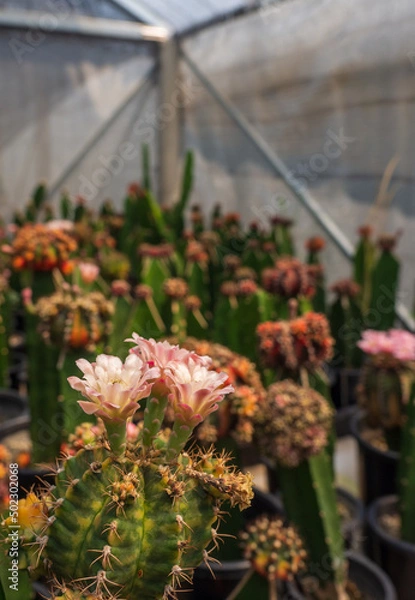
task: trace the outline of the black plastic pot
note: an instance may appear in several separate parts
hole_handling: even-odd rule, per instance
[[[33,588],[36,594],[35,599],[33,600],[48,600],[52,598],[49,588],[43,584],[39,582],[34,582],[33,584]]]
[[[22,396],[14,390],[6,389],[0,389],[0,439],[16,431],[24,425],[25,423],[28,424],[28,406],[27,399]]]
[[[23,498],[26,497],[28,491],[32,490],[36,491],[44,487],[44,483],[52,483],[54,479],[54,474],[47,468],[34,467],[30,467],[19,468],[19,498]],[[30,418],[29,413],[27,412],[22,415],[6,422],[0,428],[0,441],[10,435],[29,428]]]
[[[359,412],[351,419],[351,431],[358,443],[359,448],[361,497],[366,505],[370,504],[375,500],[380,497],[396,493],[397,489],[397,477],[399,457],[399,453],[392,451],[383,451],[376,448],[370,444],[362,437],[361,432],[365,424],[365,416],[364,412]]]
[[[357,405],[353,405],[337,409],[335,413],[335,426],[336,436],[339,438],[351,435],[351,423],[356,414],[360,411]]]
[[[365,516],[365,512],[363,504],[360,500],[347,491],[342,488],[337,488],[336,490],[338,500],[347,507],[350,513],[350,518],[346,520],[342,520],[342,532],[346,549],[349,550],[359,551],[362,545],[363,533]]]
[[[243,577],[250,570],[250,562],[243,559],[232,561],[224,561],[222,564],[210,563],[210,567],[215,575],[212,578],[212,573],[205,564],[200,565],[195,571],[193,581],[193,592],[184,592],[179,596],[185,600],[225,600]],[[250,508],[244,511],[244,518],[248,521],[262,514],[277,515],[283,516],[282,505],[278,498],[270,494],[265,493],[255,489],[255,494]]]
[[[361,371],[360,369],[342,368],[338,369],[333,369],[334,375],[334,380],[331,389],[331,397],[336,408],[344,408],[352,405],[356,405],[356,388],[359,382]]]
[[[20,389],[22,383],[26,382],[27,376],[27,359],[25,354],[21,352],[12,352],[10,356],[11,360],[11,364],[8,371],[10,388],[17,391]]]
[[[399,600],[413,600],[415,596],[415,545],[401,540],[389,534],[382,526],[379,519],[384,515],[392,515],[397,513],[397,506],[398,500],[396,496],[388,496],[377,500],[369,507],[367,514],[368,534],[368,551],[371,557],[390,577],[396,588]]]

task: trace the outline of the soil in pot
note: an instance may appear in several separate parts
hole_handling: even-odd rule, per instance
[[[398,500],[396,496],[389,496],[376,500],[370,507],[367,514],[368,530],[368,552],[371,557],[391,578],[397,590],[399,600],[413,600],[415,596],[415,545],[400,539],[400,520],[398,510]]]
[[[397,487],[397,474],[399,458],[398,452],[388,450],[382,434],[380,430],[373,430],[366,426],[364,412],[359,412],[352,418],[351,425],[351,431],[358,443],[359,448],[361,489],[361,495],[365,504],[368,505],[378,498],[384,496],[396,493]]]

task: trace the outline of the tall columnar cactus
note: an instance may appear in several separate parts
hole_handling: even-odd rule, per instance
[[[236,282],[232,281],[224,281],[220,287],[220,294],[215,307],[213,321],[213,340],[235,350],[238,345],[238,330],[239,324],[236,318],[238,306],[237,294],[238,286]]]
[[[399,504],[401,520],[401,536],[403,540],[415,544],[415,512],[414,505],[415,483],[415,383],[413,383],[410,390],[408,400],[406,407],[406,419],[402,433],[401,444],[401,454],[399,466]],[[413,380],[415,382],[415,373]]]
[[[275,216],[271,218],[272,234],[272,238],[277,247],[277,251],[280,256],[295,256],[295,251],[294,244],[291,232],[291,228],[294,222],[290,219],[282,216]]]
[[[317,577],[322,588],[329,587],[331,599],[346,599],[344,589],[346,578],[346,566],[331,463],[328,455],[325,450],[332,422],[333,413],[325,398],[314,390],[298,386],[289,379],[272,385],[268,390],[264,407],[258,415],[258,442],[263,454],[278,464],[278,472],[284,504],[289,520],[297,526],[305,542],[311,565],[322,566],[311,574]]]
[[[258,287],[256,283],[251,279],[243,279],[237,283],[237,292],[238,304],[235,315],[237,326],[237,347],[231,348],[253,361],[257,362],[257,354],[256,331],[258,324],[268,320],[272,318],[273,306],[272,298],[266,291]]]
[[[371,283],[371,295],[370,308],[367,318],[368,322],[378,330],[385,331],[393,327],[396,317],[396,302],[399,279],[400,264],[393,252],[397,240],[397,236],[387,235],[383,235],[379,240],[379,246],[381,251],[380,255],[373,268]]]
[[[320,255],[321,251],[325,248],[326,244],[325,240],[317,235],[315,237],[309,238],[306,243],[306,248],[308,252],[307,262],[314,270],[316,282],[316,289],[312,301],[313,308],[315,312],[326,313],[326,290],[323,266],[321,265]]]
[[[372,229],[370,226],[363,226],[358,231],[360,239],[355,252],[354,259],[354,280],[360,287],[359,301],[362,312],[366,313],[369,308],[371,299],[372,277],[372,272],[374,264],[376,249],[371,239]]]
[[[362,360],[362,351],[357,347],[357,342],[360,338],[363,325],[363,316],[357,300],[360,289],[357,283],[351,280],[340,280],[331,286],[331,290],[335,295],[334,301],[330,308],[330,328],[335,339],[335,354],[334,363],[336,367],[357,368],[361,366]]]
[[[140,279],[142,283],[150,287],[153,291],[154,300],[159,311],[161,311],[166,301],[166,296],[163,290],[163,285],[164,281],[173,275],[173,266],[172,262],[174,251],[173,245],[167,244],[162,244],[157,246],[153,246],[148,244],[144,244],[140,247],[141,265],[141,275]]]
[[[58,396],[62,394],[65,398],[65,402],[59,402],[59,409],[63,417],[61,431],[56,424],[54,433],[60,442],[62,435],[67,435],[74,431],[75,427],[84,420],[84,416],[76,402],[77,396],[67,383],[67,377],[73,373],[75,358],[91,359],[98,348],[105,349],[108,342],[111,329],[111,322],[114,312],[113,303],[105,298],[100,291],[84,292],[77,286],[71,286],[64,284],[50,296],[40,298],[32,310],[38,321],[37,329],[49,351],[57,362],[53,367],[53,372],[58,372],[59,380]],[[36,412],[43,410],[41,401],[40,406],[36,407]],[[30,407],[34,406],[33,398]],[[52,414],[49,418],[57,418]],[[36,431],[36,422],[33,427]]]
[[[0,387],[7,388],[9,383],[8,372],[10,364],[9,347],[9,336],[11,332],[11,325],[13,310],[13,292],[10,287],[8,277],[4,274],[0,274]]]
[[[208,452],[182,452],[195,425],[206,417],[233,387],[224,385],[228,376],[207,371],[209,360],[164,342],[157,344],[134,335],[137,345],[124,364],[117,357],[101,355],[93,364],[80,360],[78,365],[85,375],[82,379],[73,376],[69,383],[87,399],[79,403],[85,411],[102,419],[106,428],[103,438],[62,463],[57,470],[55,484],[41,499],[33,501],[28,526],[22,529],[30,567],[36,572],[42,571],[52,576],[58,595],[68,589],[104,600],[169,599],[177,586],[191,581],[192,569],[203,559],[208,563],[220,537],[219,522],[223,517],[221,506],[225,501],[242,509],[248,506],[252,497],[251,478],[228,466],[228,458]],[[143,427],[140,438],[134,444],[126,443],[126,423],[147,398]],[[171,432],[163,432],[160,427],[168,404],[176,417]]]

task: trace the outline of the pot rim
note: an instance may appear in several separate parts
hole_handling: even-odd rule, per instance
[[[350,430],[352,435],[357,441],[359,445],[364,448],[368,451],[379,456],[387,459],[394,462],[398,462],[400,458],[400,453],[396,451],[390,450],[384,451],[377,448],[370,444],[361,436],[360,431],[362,423],[366,416],[366,412],[360,409],[356,414],[351,417],[350,424]]]
[[[415,544],[397,538],[391,535],[380,526],[378,518],[379,511],[382,506],[397,505],[398,501],[398,495],[390,495],[388,496],[384,496],[375,500],[369,507],[367,511],[367,521],[370,528],[378,538],[379,538],[384,542],[402,552],[403,551],[412,556],[415,557]]]
[[[385,592],[385,600],[397,600],[397,596],[396,591],[392,582],[389,577],[379,566],[362,554],[350,550],[345,553],[347,559],[351,562],[359,564],[365,568],[373,574],[380,581]]]

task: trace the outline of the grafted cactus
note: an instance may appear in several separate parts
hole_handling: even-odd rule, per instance
[[[170,598],[177,586],[191,581],[192,570],[203,558],[207,563],[220,535],[218,527],[224,513],[220,508],[225,501],[242,509],[249,506],[252,495],[251,476],[240,473],[230,466],[228,457],[208,451],[183,452],[184,447],[195,425],[201,422],[233,388],[226,384],[227,375],[209,371],[210,359],[166,343],[157,343],[134,335],[133,340],[137,345],[123,364],[117,357],[99,355],[95,364],[81,359],[77,364],[84,374],[84,378],[70,377],[70,384],[85,397],[80,403],[85,412],[102,418],[105,428],[102,438],[67,459],[57,468],[55,485],[41,498],[31,497],[21,524],[30,571],[43,572],[52,576],[57,595],[72,592],[91,595],[100,600]],[[135,442],[128,441],[126,424],[146,398],[143,427]],[[163,416],[168,404],[175,418],[171,431],[161,431]]]
[[[333,413],[325,398],[314,390],[296,385],[293,381],[286,380],[272,385],[268,390],[264,407],[258,417],[258,442],[264,454],[278,465],[278,473],[284,504],[289,520],[297,526],[304,540],[311,564],[324,565],[324,569],[317,572],[322,590],[328,587],[332,600],[344,600],[345,596],[344,588],[346,576],[346,567],[341,529],[334,486],[331,462],[325,449],[328,444]]]

